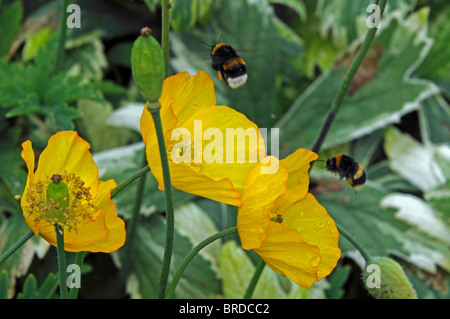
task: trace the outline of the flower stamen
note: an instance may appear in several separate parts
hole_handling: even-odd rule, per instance
[[[90,187],[84,187],[85,182],[78,176],[72,173],[68,173],[65,171],[60,174],[55,174],[50,177],[48,175],[42,180],[30,183],[24,198],[28,204],[25,208],[24,212],[26,216],[33,216],[34,227],[46,227],[58,225],[65,231],[69,231],[73,230],[76,232],[79,225],[86,217],[92,219],[94,213],[97,209],[92,203],[93,197],[90,191]]]

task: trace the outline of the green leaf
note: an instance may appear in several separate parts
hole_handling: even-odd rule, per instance
[[[437,145],[445,144],[450,145],[450,106],[442,96],[438,95],[435,95],[423,101],[419,113],[421,133],[422,138],[427,142]]]
[[[38,287],[37,280],[33,274],[29,274],[25,280],[22,292],[18,294],[18,299],[47,299],[51,298],[55,291],[58,286],[58,274],[54,274],[50,273],[47,277],[39,289]]]
[[[120,147],[98,153],[94,153],[93,157],[99,169],[99,175],[102,180],[113,179],[118,183],[122,182],[142,168],[142,161],[144,157],[143,152],[144,146],[143,142]],[[157,182],[150,172],[145,175],[146,179],[144,193],[145,195],[142,202],[141,214],[146,215],[165,210],[165,197],[164,192],[159,190]],[[134,182],[121,192],[114,198],[119,214],[128,219],[131,215],[134,208],[138,183]],[[175,189],[173,191],[175,204],[177,204],[195,197],[194,195]]]
[[[415,227],[427,235],[440,241],[449,246],[450,246],[450,229],[437,215],[434,211],[433,207],[420,198],[409,194],[395,193],[385,196],[381,202],[381,207],[385,209],[392,209],[396,210],[395,217]]]
[[[436,92],[436,86],[427,81],[411,78],[411,73],[429,51],[429,40],[419,31],[424,26],[410,21],[394,19],[387,28],[381,32],[375,42],[373,51],[368,54],[369,60],[366,60],[365,72],[371,72],[372,77],[361,86],[353,87],[351,94],[347,95],[331,128],[324,146],[325,149],[331,145],[344,143],[371,133],[392,123],[398,122],[401,116],[417,109],[422,101]],[[298,98],[276,126],[280,128],[280,140],[283,152],[290,153],[299,147],[311,148],[323,124],[327,113],[339,87],[344,75],[344,68],[336,68],[322,75]]]
[[[100,80],[102,79],[104,71],[108,65],[99,31],[94,31],[82,35],[72,40],[67,41],[63,64],[65,68],[69,69],[74,67],[78,67],[80,73],[86,78]]]
[[[338,299],[342,298],[345,292],[344,286],[348,279],[350,275],[351,270],[351,266],[347,265],[341,267],[336,267],[333,271],[327,278],[327,279],[330,284],[330,288],[326,292],[327,298],[332,299]]]
[[[210,49],[203,44],[199,43],[191,38],[186,40],[186,44],[176,41],[172,47],[175,54],[175,61],[170,60],[177,72],[188,71],[192,74],[200,69],[207,71],[214,81],[218,105],[225,104],[244,114],[261,127],[271,127],[278,112],[276,73],[281,62],[280,49],[280,41],[275,22],[275,15],[271,6],[264,0],[251,1],[247,0],[239,1],[217,0],[212,3],[212,15],[216,18],[205,36],[198,40],[210,43],[216,43],[218,39],[231,45],[245,61],[248,71],[248,81],[242,90],[232,90],[227,94],[226,84],[218,79],[217,72],[212,69],[208,57]],[[192,52],[200,52],[195,57]]]
[[[108,120],[113,111],[113,108],[111,104],[107,102],[103,102],[103,103],[90,100],[83,100],[78,101],[77,109],[80,113],[85,133],[91,143],[93,151],[98,152],[124,145],[131,140],[132,140],[133,136],[130,131],[124,128],[116,127],[109,125]]]
[[[194,27],[196,23],[201,22],[208,18],[211,14],[211,10],[212,0],[199,0],[195,1],[178,1],[172,4],[172,8],[169,12],[171,25],[176,32],[185,32],[189,30]]]
[[[21,27],[21,22],[23,15],[23,6],[21,1],[14,1],[8,5],[3,7],[0,13],[0,28],[2,35],[0,38],[0,57],[4,57],[8,55],[12,43],[14,39],[18,33]]]
[[[362,36],[367,30],[367,26],[366,21],[372,11],[367,12],[368,6],[374,2],[369,0],[359,1],[333,0],[335,1],[318,1],[316,11],[319,16],[320,22],[320,34],[326,34],[331,33],[333,41],[340,47],[346,47],[352,43],[352,41]],[[404,15],[410,10],[414,8],[416,1],[404,0],[390,0],[386,11],[383,16],[384,20],[396,11],[400,11],[400,15]]]
[[[449,94],[450,94],[450,49],[448,45],[450,41],[450,27],[447,21],[450,14],[450,8],[447,6],[444,10],[438,11],[438,15],[434,20],[430,21],[430,35],[433,39],[433,43],[429,54],[425,58],[423,62],[416,71],[416,75],[419,77],[429,79],[433,81]]]
[[[227,241],[222,247],[220,257],[220,267],[223,280],[223,289],[225,298],[238,299],[242,298],[255,271],[255,267],[244,251],[236,245],[235,241]],[[252,297],[256,299],[297,299],[324,298],[324,293],[323,289],[327,286],[324,280],[314,284],[309,290],[299,286],[285,277],[281,276],[276,273],[266,265],[259,279]],[[284,286],[281,284],[280,280],[284,282]]]
[[[386,129],[385,134],[385,139],[384,148],[389,160],[391,169],[422,191],[427,191],[438,187],[446,183],[447,178],[444,173],[443,168],[450,166],[450,158],[440,166],[436,160],[436,155],[444,150],[431,145],[425,145],[421,144],[408,135],[403,133],[392,127]],[[450,148],[444,146],[448,153],[450,152]]]
[[[11,292],[13,295],[17,278],[23,276],[27,273],[35,255],[43,259],[50,245],[40,237],[36,238],[34,236],[12,255],[0,265],[0,269],[6,269],[10,275],[9,279],[13,288]],[[26,223],[22,214],[18,213],[12,215],[8,218],[2,221],[0,225],[0,255],[14,244],[30,230]]]
[[[8,291],[10,286],[10,282],[8,273],[5,269],[1,269],[3,270],[0,270],[0,299],[8,299],[9,295],[8,296]]]
[[[22,59],[26,62],[32,60],[36,55],[40,48],[46,44],[54,35],[54,31],[49,27],[45,27],[35,34],[28,35],[22,53]]]
[[[450,253],[448,245],[431,237],[419,229],[400,219],[392,211],[388,211],[380,207],[383,199],[389,194],[382,190],[373,187],[368,184],[356,194],[348,185],[340,191],[330,192],[317,196],[318,201],[325,207],[332,218],[350,232],[366,249],[372,256],[385,256],[394,255],[426,271],[435,273],[439,266],[447,271],[450,270]],[[341,235],[339,245],[343,255],[349,254],[356,249]]]
[[[164,248],[165,228],[165,223],[161,217],[153,215],[140,221],[137,231],[135,243],[133,250],[132,272],[127,282],[127,292],[134,298],[154,298],[159,280],[159,276]],[[191,262],[185,271],[175,291],[175,298],[206,298],[217,297],[220,293],[220,280],[212,262],[204,257],[204,254],[198,254]],[[187,254],[194,247],[190,239],[182,235],[175,229],[174,247],[171,268],[171,274],[175,271]],[[197,227],[203,227],[200,223]]]

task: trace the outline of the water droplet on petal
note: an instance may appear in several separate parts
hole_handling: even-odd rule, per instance
[[[320,262],[320,258],[317,256],[315,256],[311,258],[309,264],[310,262],[310,266],[314,267],[318,266]]]

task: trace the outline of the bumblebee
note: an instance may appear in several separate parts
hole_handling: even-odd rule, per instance
[[[351,185],[355,192],[363,186],[366,180],[366,174],[362,166],[358,163],[352,158],[346,155],[339,154],[334,157],[327,160],[325,168],[329,171],[336,173],[340,176],[341,179],[344,178],[346,179],[347,183]]]
[[[224,81],[228,89],[230,87],[234,89],[238,88],[242,86],[246,83],[247,79],[247,70],[246,65],[244,61],[229,44],[223,43],[218,43],[212,46],[206,43],[201,42],[211,47],[210,56],[212,64],[213,69],[218,72],[219,79]]]

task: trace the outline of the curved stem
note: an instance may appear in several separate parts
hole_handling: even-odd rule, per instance
[[[339,231],[339,233],[343,235],[345,238],[349,240],[356,249],[358,249],[366,261],[366,262],[370,260],[372,257],[370,253],[364,248],[354,236],[343,227],[340,224],[336,223],[336,226]]]
[[[33,231],[29,230],[26,234],[22,236],[19,240],[4,252],[0,257],[0,265],[16,251],[27,241],[34,235]]]
[[[121,183],[115,188],[111,191],[111,199],[115,197],[121,191],[134,181],[143,175],[144,175],[151,170],[150,169],[148,165],[147,165]],[[144,155],[145,157],[145,152]]]
[[[125,250],[124,256],[124,263],[122,269],[122,274],[124,281],[128,274],[131,264],[131,254],[133,249],[133,245],[139,218],[140,214],[140,210],[142,205],[142,200],[144,192],[146,178],[144,174],[139,181],[133,213],[126,230],[127,234]],[[147,161],[145,152],[144,150],[143,162],[144,166]],[[149,169],[148,165],[143,169]]]
[[[175,289],[184,271],[191,261],[198,253],[202,249],[209,244],[213,242],[218,239],[230,234],[237,232],[237,227],[235,226],[215,234],[209,237],[201,242],[196,246],[194,248],[185,258],[181,265],[180,265],[172,279],[172,280],[167,290],[166,299],[172,298]]]
[[[261,259],[258,264],[256,268],[252,278],[243,297],[243,299],[250,299],[253,293],[261,274],[266,264],[265,263],[263,259]]]
[[[162,299],[165,296],[170,267],[173,247],[174,233],[174,212],[173,195],[168,161],[163,131],[159,109],[148,109],[152,115],[157,135],[160,156],[162,168],[165,194],[166,212],[166,234],[165,249],[163,258],[163,262],[160,275],[160,279],[156,296],[156,298]]]
[[[369,49],[377,31],[377,27],[374,27],[369,29],[361,46],[345,76],[332,103],[324,124],[318,138],[312,148],[312,151],[318,153],[325,138],[332,124],[335,117],[339,110],[343,100],[354,77]],[[378,0],[377,4],[380,8],[380,19],[382,15],[386,6],[387,0]]]
[[[60,297],[62,299],[67,299],[68,297],[67,285],[66,281],[67,279],[66,270],[66,265],[64,245],[64,230],[59,225],[55,225],[55,229],[57,242],[57,253],[58,271],[59,275]]]

